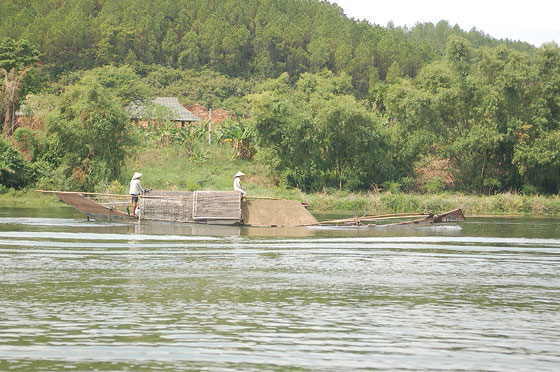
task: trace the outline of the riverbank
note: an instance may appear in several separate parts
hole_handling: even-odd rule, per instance
[[[354,213],[354,215],[396,213],[423,212],[437,213],[457,208],[461,208],[465,214],[470,216],[493,215],[499,216],[510,215],[543,216],[560,216],[560,196],[525,195],[506,193],[488,196],[482,195],[468,195],[451,193],[429,194],[410,194],[385,192],[387,193],[343,193],[327,194],[319,193],[306,195],[305,201],[309,204],[311,209],[317,211],[342,211]]]
[[[355,215],[371,215],[393,213],[426,212],[438,213],[456,208],[461,208],[467,216],[493,215],[498,216],[510,215],[541,216],[560,216],[560,197],[536,195],[531,196],[509,193],[488,196],[445,193],[437,194],[410,194],[386,192],[382,193],[370,193],[328,192],[308,194],[295,190],[270,189],[271,193],[267,195],[257,195],[299,200],[308,204],[310,211],[317,213],[337,213]],[[0,206],[21,207],[61,206],[66,205],[52,195],[39,193],[32,190],[10,190],[0,195]]]

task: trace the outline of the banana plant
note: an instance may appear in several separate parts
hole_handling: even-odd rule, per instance
[[[242,120],[238,121],[227,121],[222,124],[219,130],[219,142],[224,143],[231,142],[233,147],[236,152],[236,157],[242,159],[251,159],[255,153],[255,149],[253,145],[254,137],[254,130],[246,121]]]

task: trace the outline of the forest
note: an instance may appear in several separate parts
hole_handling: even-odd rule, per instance
[[[125,109],[131,101],[148,101],[157,96],[177,97],[183,105],[196,104],[229,110],[235,116],[211,131],[217,146],[231,146],[236,158],[263,165],[276,185],[312,192],[329,188],[354,191],[383,190],[406,192],[430,192],[453,191],[478,194],[517,192],[525,194],[557,194],[560,190],[560,48],[554,41],[538,47],[515,40],[498,40],[477,29],[465,31],[447,22],[417,24],[409,28],[373,24],[347,17],[338,5],[316,0],[4,0],[0,2],[0,75],[3,81],[0,99],[0,120],[3,135],[0,141],[0,190],[30,188],[55,188],[73,190],[105,190],[113,181],[121,179],[123,167],[145,148],[182,148],[188,161],[201,161],[200,145],[209,138],[205,124],[178,129],[163,115],[148,129],[134,127]]]

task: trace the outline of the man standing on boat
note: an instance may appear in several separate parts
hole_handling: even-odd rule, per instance
[[[247,197],[247,193],[243,187],[241,185],[241,177],[245,176],[245,174],[240,171],[239,171],[234,177],[233,187],[234,191],[238,191],[242,193],[242,196],[243,198]]]
[[[135,172],[130,183],[130,188],[129,192],[132,198],[132,215],[135,216],[137,215],[136,210],[138,202],[139,196],[144,190],[141,185],[139,178],[144,174],[137,172]]]

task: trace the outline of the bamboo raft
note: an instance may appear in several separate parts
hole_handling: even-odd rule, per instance
[[[93,219],[100,220],[133,222],[143,220],[220,225],[239,225],[259,227],[293,227],[326,225],[331,226],[363,226],[368,227],[383,226],[424,225],[457,223],[464,222],[465,218],[461,209],[456,209],[440,214],[425,214],[411,213],[356,217],[319,222],[306,208],[304,204],[296,200],[289,200],[269,198],[250,198],[243,201],[241,193],[234,191],[177,191],[151,190],[140,197],[139,206],[140,213],[137,217],[116,208],[128,205],[128,201],[114,201],[115,198],[131,198],[127,195],[37,190],[36,191],[54,194],[61,200]],[[380,225],[374,223],[378,221],[390,222]],[[390,223],[391,220],[403,220],[407,220]],[[90,198],[98,198],[99,202]]]

